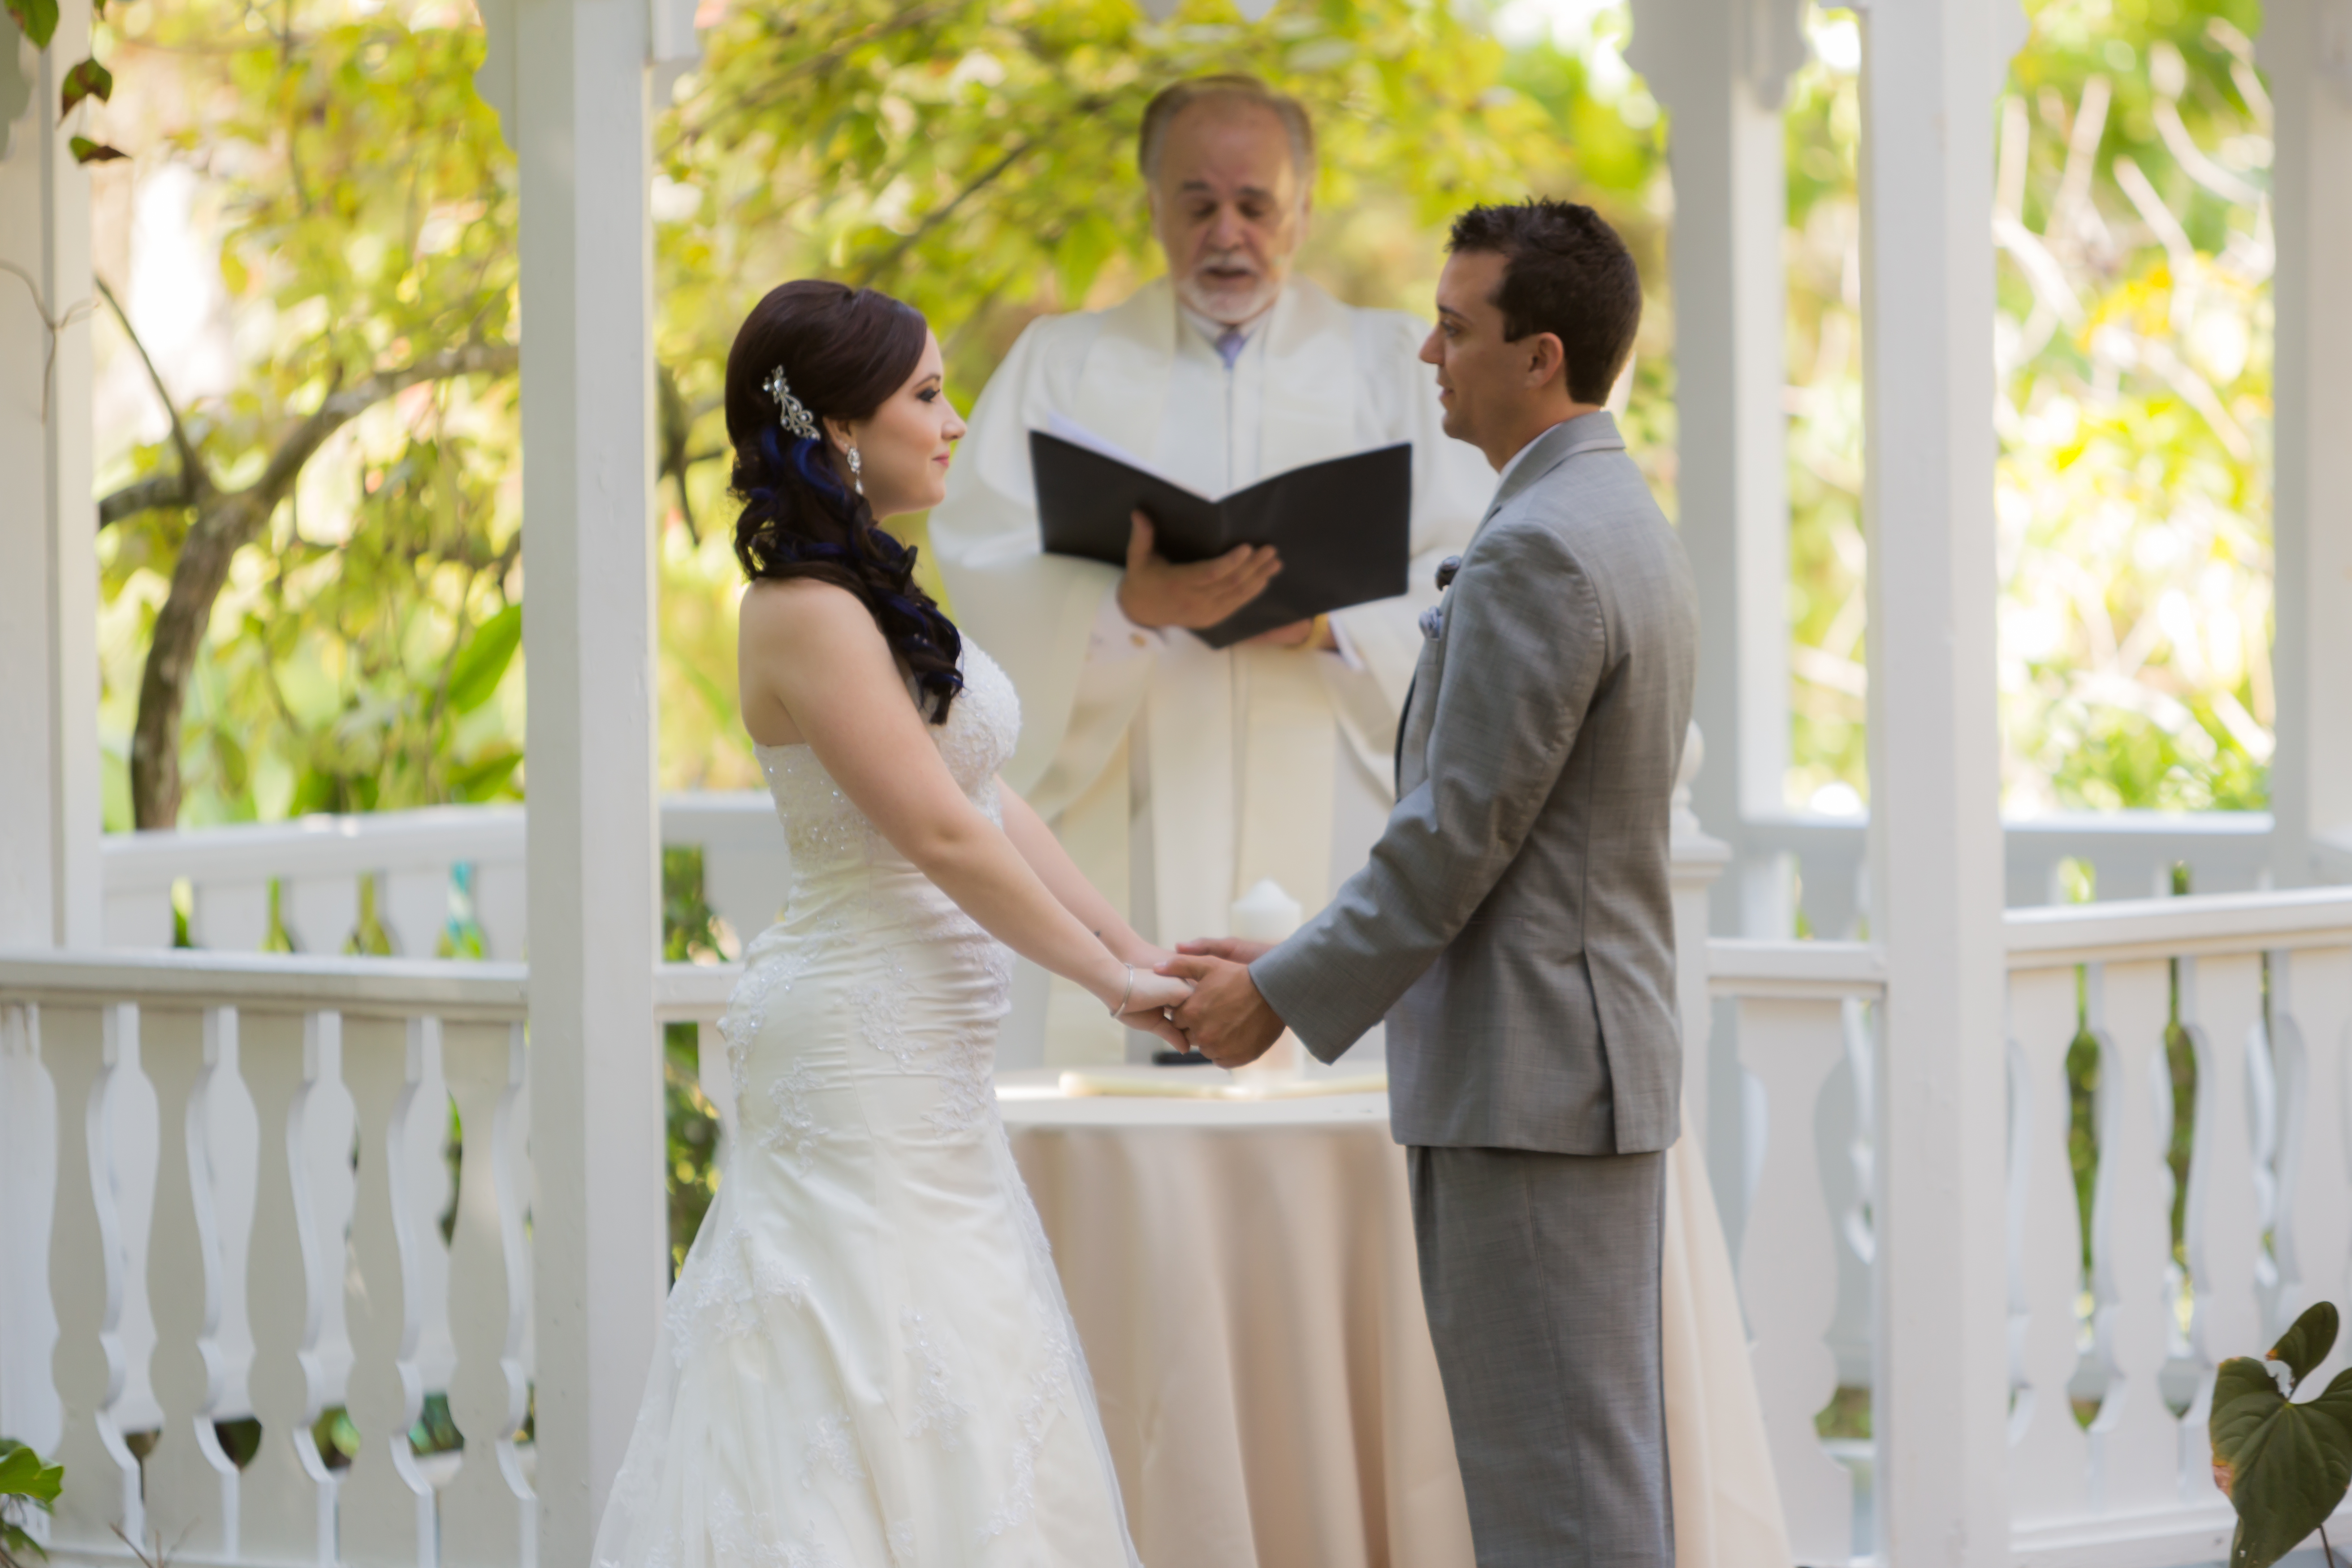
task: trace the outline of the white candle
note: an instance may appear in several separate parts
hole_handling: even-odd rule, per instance
[[[1268,879],[1260,880],[1231,906],[1230,930],[1234,938],[1277,943],[1295,933],[1302,921],[1302,908],[1275,880]],[[1303,1053],[1294,1034],[1287,1029],[1258,1061],[1240,1070],[1248,1077],[1257,1079],[1297,1078],[1303,1070]]]

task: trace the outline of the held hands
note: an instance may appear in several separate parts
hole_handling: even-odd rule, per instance
[[[1129,1027],[1155,1035],[1174,1049],[1186,1050],[1192,1048],[1182,1030],[1171,1021],[1166,1013],[1188,1000],[1193,988],[1184,980],[1165,976],[1153,970],[1138,967],[1126,1010],[1118,1017]]]
[[[1175,1007],[1174,1020],[1194,1048],[1227,1068],[1244,1067],[1264,1055],[1280,1037],[1286,1025],[1255,987],[1247,965],[1271,948],[1271,943],[1228,938],[1187,942],[1180,945],[1180,955],[1158,966],[1158,974],[1193,983],[1191,995]]]
[[[1126,571],[1117,591],[1120,610],[1136,625],[1150,628],[1179,627],[1196,631],[1219,625],[1255,599],[1283,567],[1273,547],[1240,545],[1212,560],[1180,566],[1156,552],[1154,529],[1139,510],[1133,513]]]

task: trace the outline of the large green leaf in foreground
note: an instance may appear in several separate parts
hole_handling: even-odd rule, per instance
[[[2325,1301],[2306,1310],[2265,1358],[2234,1357],[2220,1366],[2209,1425],[2216,1479],[2240,1516],[2230,1558],[2231,1568],[2267,1568],[2310,1538],[2340,1504],[2352,1484],[2352,1369],[2339,1374],[2318,1398],[2298,1405],[2290,1399],[2292,1389],[2324,1360],[2336,1337],[2337,1313]],[[2273,1373],[2276,1364],[2293,1374],[2284,1384]]]

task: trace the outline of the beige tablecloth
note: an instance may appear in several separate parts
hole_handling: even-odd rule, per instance
[[[1148,1568],[1471,1568],[1473,1559],[1461,1483],[1419,1289],[1402,1152],[1390,1139],[1384,1095],[1247,1103],[1062,1098],[1013,1074],[1002,1101],[1016,1156],[1051,1240],[1092,1372],[1138,1546]],[[1686,1142],[1670,1165],[1665,1307],[1669,1436],[1681,1563],[1686,1568],[1785,1568],[1790,1560],[1725,1249],[1706,1185]]]

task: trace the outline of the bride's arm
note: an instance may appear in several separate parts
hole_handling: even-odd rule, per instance
[[[1033,806],[999,781],[1005,835],[1050,893],[1120,959],[1142,966],[1156,966],[1171,954],[1143,941],[1076,866]]]
[[[831,777],[886,839],[984,928],[1016,952],[1080,984],[1110,1007],[1129,993],[1128,965],[1055,899],[1008,837],[969,801],[950,773],[908,694],[889,647],[863,604],[845,591],[817,582],[763,583],[743,597],[740,629],[747,667],[782,705]],[[1137,966],[1129,1000],[1131,1010],[1158,1009],[1182,1000],[1189,988]]]

